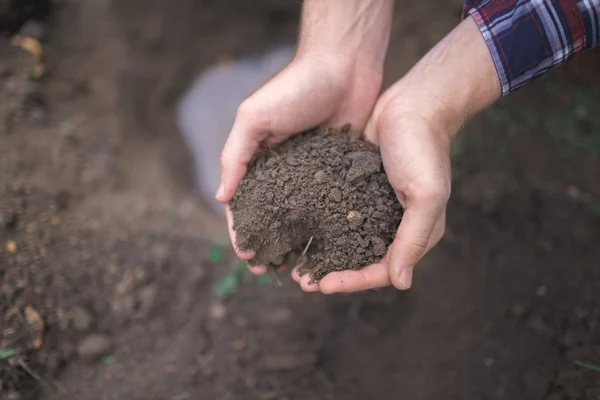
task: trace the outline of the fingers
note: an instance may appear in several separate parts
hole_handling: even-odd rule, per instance
[[[258,149],[261,141],[266,136],[267,132],[264,125],[256,115],[243,104],[238,111],[234,124],[221,154],[221,184],[216,194],[216,198],[219,202],[226,203],[232,199],[239,183],[247,171],[247,166]]]
[[[390,281],[388,267],[385,262],[370,265],[361,270],[356,271],[352,270],[337,272],[333,272],[327,275],[319,282],[320,289],[324,294],[343,293],[347,293],[361,291],[390,285]]]
[[[233,219],[231,210],[229,205],[225,205],[226,216],[227,220],[227,224],[230,237],[234,250],[239,258],[246,261],[252,259],[257,254],[251,250],[243,251],[239,249],[236,243],[236,233],[233,229]]]
[[[317,283],[311,283],[311,278],[308,273],[300,277],[296,268],[292,272],[292,278],[299,283],[302,289],[306,292],[313,292],[320,291],[325,294],[356,292],[390,285],[390,281],[387,263],[377,263],[366,267],[362,270],[350,270],[330,273],[324,277]]]
[[[411,287],[414,267],[427,251],[437,243],[443,234],[445,219],[445,205],[447,198],[445,194],[432,191],[427,195],[422,195],[410,202],[406,209],[396,236],[390,250],[389,271],[390,280],[395,287],[401,290],[405,290]]]
[[[319,283],[311,282],[311,278],[309,274],[306,274],[302,276],[299,275],[299,270],[300,266],[296,266],[292,271],[291,275],[294,280],[299,284],[303,291],[308,292],[315,292],[320,290]]]
[[[313,292],[320,291],[325,294],[342,293],[347,293],[354,292],[382,287],[390,285],[388,267],[389,251],[380,262],[375,264],[370,265],[359,271],[351,270],[330,273],[324,277],[317,283],[309,283],[311,279],[308,273],[301,277],[298,273],[298,266],[292,272],[292,278],[299,283],[302,289],[307,292]]]
[[[228,229],[230,237],[230,239],[237,256],[241,259],[247,261],[255,257],[256,253],[252,250],[246,251],[242,251],[237,247],[236,240],[236,234],[233,228],[233,220],[231,211],[229,205],[225,205]],[[267,270],[266,266],[252,266],[248,265],[249,270],[254,274],[259,275],[265,274]]]

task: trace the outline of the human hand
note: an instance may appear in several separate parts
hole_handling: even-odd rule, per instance
[[[366,139],[380,145],[383,165],[391,185],[395,190],[399,200],[405,210],[402,221],[395,238],[386,255],[377,263],[357,271],[352,270],[330,273],[317,283],[309,283],[311,278],[307,275],[300,277],[296,268],[291,274],[305,291],[321,291],[325,293],[352,292],[393,284],[398,289],[408,289],[412,283],[413,268],[422,257],[439,242],[443,235],[445,226],[446,204],[449,198],[451,185],[450,144],[453,132],[443,126],[436,126],[431,120],[420,115],[418,110],[405,109],[404,100],[396,88],[392,88],[379,101],[365,132]]]
[[[366,139],[379,144],[385,171],[405,211],[395,238],[386,255],[377,263],[358,271],[331,272],[317,283],[310,284],[309,275],[300,277],[296,268],[291,274],[305,291],[320,291],[324,293],[354,292],[393,284],[398,289],[405,290],[412,286],[414,265],[444,236],[446,205],[449,198],[451,183],[450,148],[452,139],[471,116],[500,97],[500,82],[487,47],[474,21],[470,17],[464,21],[417,64],[407,75],[386,91],[377,104],[365,132]],[[469,58],[464,57],[465,50],[469,52]]]
[[[297,55],[288,66],[240,105],[235,121],[221,156],[221,185],[216,194],[217,201],[227,204],[233,197],[237,187],[247,170],[248,164],[260,149],[279,143],[294,134],[321,125],[340,126],[350,123],[354,129],[363,130],[381,89],[383,64],[387,47],[393,0],[372,0],[366,3],[362,0],[349,0],[345,2],[333,2],[318,0],[306,0],[304,9],[302,29]],[[235,245],[235,233],[232,228],[231,211],[226,207],[230,236],[239,257],[249,261],[254,255],[254,251],[240,252]],[[251,267],[253,273],[265,273],[266,266]]]
[[[247,165],[259,149],[279,143],[294,134],[318,125],[339,126],[350,123],[360,129],[364,127],[372,110],[381,86],[381,71],[371,70],[350,65],[342,58],[310,54],[296,59],[285,69],[243,103],[239,108],[234,125],[221,155],[222,173],[222,183],[217,195],[219,201],[226,203],[231,200],[239,183],[247,171]],[[235,245],[235,233],[231,228],[232,224],[231,213],[227,208],[227,215],[232,241]],[[254,256],[253,252],[242,252],[236,250],[240,258],[248,260]],[[267,270],[263,265],[251,268],[254,273],[263,273]]]

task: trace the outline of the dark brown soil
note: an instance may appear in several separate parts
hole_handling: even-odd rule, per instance
[[[266,151],[254,161],[242,182],[231,204],[238,245],[242,250],[256,250],[256,256],[249,262],[254,265],[282,266],[293,253],[301,254],[306,247],[308,257],[300,273],[310,273],[313,280],[319,280],[329,272],[347,269],[359,269],[376,262],[384,255],[394,236],[402,216],[402,209],[383,169],[380,155],[376,146],[348,133],[332,129],[320,128],[299,134]]]
[[[120,0],[98,1],[59,0],[46,30],[47,75],[40,82],[30,82],[32,55],[0,38],[0,320],[0,400],[196,399],[245,400],[387,400],[391,399],[448,400],[599,400],[600,332],[600,132],[599,51],[592,51],[498,104],[471,123],[454,147],[453,189],[445,239],[417,266],[414,287],[406,293],[389,288],[349,295],[331,296],[302,292],[286,273],[279,289],[246,279],[227,300],[214,296],[214,289],[236,264],[233,251],[216,263],[209,256],[215,240],[229,244],[225,221],[204,210],[194,191],[191,159],[173,121],[174,102],[196,73],[218,62],[265,49],[296,34],[299,3],[276,0]],[[397,0],[385,84],[391,84],[457,22],[462,0],[448,2]],[[43,319],[44,328],[32,317],[31,308]]]

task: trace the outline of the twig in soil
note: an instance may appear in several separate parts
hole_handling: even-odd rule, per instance
[[[308,242],[302,253],[300,257],[300,259],[306,254],[313,240],[314,236],[311,236],[311,237]]]
[[[42,379],[39,375],[34,372],[23,360],[19,360],[18,363],[23,369],[24,370],[37,381],[41,381]]]
[[[574,364],[585,369],[596,372],[600,372],[600,366],[593,364],[580,361],[579,362],[578,360],[574,362]]]

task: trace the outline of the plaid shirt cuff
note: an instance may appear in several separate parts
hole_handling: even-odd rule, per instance
[[[503,96],[518,89],[532,80],[542,75],[580,51],[600,45],[600,0],[488,0],[482,1],[466,0],[463,17],[470,15],[474,18],[488,46],[501,82]]]

